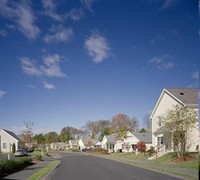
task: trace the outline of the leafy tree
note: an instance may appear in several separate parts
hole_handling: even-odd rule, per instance
[[[146,133],[148,131],[144,128],[143,128],[138,132],[142,133]]]
[[[45,139],[43,134],[41,132],[40,134],[36,134],[33,138],[38,144],[44,144],[45,143]]]
[[[26,143],[31,143],[32,141],[33,131],[32,133],[33,122],[29,121],[24,121],[25,129],[22,133],[23,142]]]
[[[59,135],[55,132],[50,132],[44,135],[45,141],[46,143],[59,142]]]
[[[172,139],[172,147],[179,157],[183,157],[185,153],[191,145],[190,142],[189,135],[193,127],[194,129],[198,122],[198,112],[193,109],[189,108],[185,106],[175,105],[174,108],[171,109],[167,111],[167,113],[165,117],[162,117],[163,122],[164,121],[166,128],[165,136],[169,138],[165,138],[167,139]]]
[[[138,122],[136,118],[134,116],[132,119],[127,116],[128,115],[122,114],[117,114],[117,115],[113,117],[111,123],[113,132],[116,133],[117,133],[117,140],[124,140],[122,139],[127,138],[127,131],[136,131],[136,130],[138,126]]]

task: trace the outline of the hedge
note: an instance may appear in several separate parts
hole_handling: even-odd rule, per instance
[[[13,173],[22,169],[32,164],[32,159],[30,158],[19,158],[21,159],[13,160],[1,160],[0,163],[0,178]]]

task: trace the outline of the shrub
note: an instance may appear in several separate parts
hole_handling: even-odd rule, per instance
[[[32,159],[30,158],[19,158],[21,159],[13,160],[1,160],[0,163],[0,178],[12,173],[20,170],[26,167],[27,166],[32,164]]]
[[[16,151],[16,147],[15,143],[13,143],[12,148],[12,153],[14,154]]]
[[[78,149],[72,149],[72,152],[80,152],[80,150]]]
[[[38,160],[42,160],[42,158],[41,151],[35,151],[33,152],[34,158],[34,159]]]
[[[138,152],[145,152],[146,150],[146,146],[144,142],[142,141],[141,141],[137,143]]]
[[[156,152],[155,148],[151,146],[149,150],[147,151],[150,157],[156,153]]]

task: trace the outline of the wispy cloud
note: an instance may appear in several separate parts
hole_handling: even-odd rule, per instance
[[[85,8],[86,8],[90,11],[93,12],[92,8],[92,4],[93,4],[95,0],[81,0],[81,2]]]
[[[27,75],[33,76],[37,76],[54,77],[65,78],[67,77],[66,74],[61,71],[60,65],[61,61],[62,63],[63,57],[57,54],[47,54],[42,57],[43,63],[39,65],[35,63],[37,62],[36,61],[31,59],[28,57],[24,57],[20,58],[22,71]]]
[[[8,93],[2,90],[0,90],[0,99]]]
[[[42,65],[41,64],[40,69],[45,76],[50,77],[56,77],[65,78],[67,77],[66,74],[61,71],[60,64],[63,59],[63,57],[57,54],[52,54],[54,55],[49,54],[42,57],[44,65]]]
[[[70,28],[65,28],[62,26],[53,26],[50,30],[51,34],[47,34],[44,38],[44,40],[46,43],[57,42],[66,42],[70,40],[73,35],[73,30]]]
[[[66,15],[66,18],[70,18],[74,21],[79,21],[83,16],[84,18],[84,13],[82,9],[74,9],[70,10]]]
[[[158,68],[160,70],[165,70],[172,69],[175,65],[173,62],[169,61],[171,58],[171,56],[167,55],[163,55],[165,56],[158,57],[156,56],[152,58],[147,62],[153,64],[157,67],[155,68]]]
[[[0,29],[0,36],[5,37],[7,36],[7,31],[4,29]]]
[[[45,133],[43,134],[54,131],[55,132],[60,133],[61,130],[60,129],[50,128],[35,127],[32,127],[32,132],[35,134]],[[25,129],[26,131],[26,127],[22,126],[23,127],[18,127],[6,128],[9,130],[13,132],[18,135],[20,135]]]
[[[151,43],[154,44],[158,42],[166,40],[166,38],[164,36],[158,35],[156,36],[152,39],[151,38]]]
[[[195,79],[199,79],[199,70],[197,70],[192,73],[192,77]]]
[[[164,10],[169,8],[175,5],[176,5],[176,3],[180,0],[164,0],[163,4],[160,6],[159,10]]]
[[[46,89],[50,90],[51,89],[55,89],[55,86],[52,84],[47,82],[43,82],[43,87]]]
[[[57,13],[56,12],[57,5],[55,1],[53,0],[42,0],[44,10],[44,14],[48,16],[54,20],[56,21],[60,21],[60,22],[64,20],[64,16]]]
[[[42,74],[41,70],[38,68],[36,63],[35,60],[31,59],[28,57],[23,57],[19,59],[21,60],[21,66],[23,73],[24,73],[31,76],[41,76]]]
[[[3,17],[8,18],[11,22],[15,24],[16,28],[22,33],[29,39],[36,39],[38,36],[40,32],[40,30],[35,24],[36,17],[34,15],[30,5],[29,1],[20,1],[19,3],[15,2],[10,3],[9,0],[1,0],[0,3],[0,13]]]
[[[101,36],[98,32],[92,32],[91,36],[86,40],[84,44],[86,49],[87,49],[89,56],[91,56],[92,57],[94,62],[99,63],[103,61],[104,60],[109,57],[110,49],[110,48],[105,37]]]

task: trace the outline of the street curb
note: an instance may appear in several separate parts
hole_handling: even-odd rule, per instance
[[[56,169],[61,163],[61,161],[58,161],[57,165],[51,170],[40,179],[42,180],[46,180],[53,174]]]

